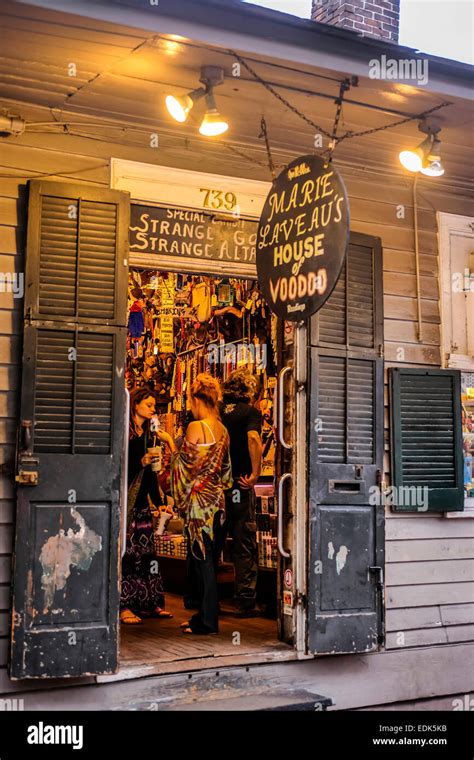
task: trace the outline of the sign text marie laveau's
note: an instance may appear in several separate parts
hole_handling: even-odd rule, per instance
[[[336,170],[317,156],[308,155],[291,162],[274,182],[263,209],[257,234],[257,267],[260,286],[271,309],[284,320],[300,320],[316,312],[329,297],[337,281],[345,258],[349,237],[349,209],[347,195],[343,181]]]
[[[231,217],[227,219],[199,211],[132,204],[129,239],[131,253],[156,254],[179,258],[184,256],[198,259],[248,263],[255,263],[256,247],[257,222]]]

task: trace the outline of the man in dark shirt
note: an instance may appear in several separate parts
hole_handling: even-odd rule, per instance
[[[235,596],[238,614],[243,617],[258,614],[256,602],[257,568],[256,515],[256,500],[254,487],[260,475],[262,454],[261,430],[262,424],[261,413],[250,403],[255,399],[256,381],[253,375],[245,369],[240,369],[233,372],[225,383],[221,413],[222,421],[230,435],[230,453],[234,483],[232,488],[226,492],[226,532],[233,538],[233,555],[235,574]]]

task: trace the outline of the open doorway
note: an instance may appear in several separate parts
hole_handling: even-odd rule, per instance
[[[192,663],[209,668],[209,659],[218,657],[221,664],[235,664],[251,661],[269,661],[288,656],[291,648],[278,640],[278,560],[275,487],[276,442],[274,432],[275,393],[277,373],[277,323],[267,306],[255,280],[137,268],[129,272],[128,295],[128,327],[125,380],[128,390],[144,387],[154,392],[158,425],[179,442],[190,420],[189,390],[198,373],[208,373],[224,386],[234,370],[245,368],[255,380],[255,395],[250,401],[260,415],[262,449],[260,475],[255,486],[256,504],[255,524],[257,576],[256,596],[258,612],[255,616],[240,618],[235,601],[234,536],[228,535],[219,554],[217,575],[220,612],[218,636],[183,636],[179,625],[194,613],[183,605],[187,587],[187,545],[183,518],[175,508],[167,475],[169,469],[164,446],[158,454],[154,467],[164,508],[153,510],[153,549],[165,597],[166,610],[174,615],[171,619],[144,619],[137,625],[121,625],[120,648],[120,669],[134,675],[158,672],[170,672],[190,667]],[[149,445],[155,447],[160,442],[154,439]]]

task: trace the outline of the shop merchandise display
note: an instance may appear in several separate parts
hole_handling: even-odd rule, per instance
[[[277,539],[271,532],[265,532],[257,531],[258,557],[258,564],[260,568],[273,569],[277,569],[277,558],[278,554]]]
[[[259,404],[262,415],[262,479],[273,485],[275,457],[274,413],[274,394],[276,383],[276,319],[269,310],[255,281],[249,280],[133,269],[129,273],[126,384],[129,390],[146,385],[155,392],[157,399],[157,422],[178,441],[183,437],[190,418],[188,399],[189,390],[198,373],[205,372],[224,382],[235,369],[245,367],[262,379],[263,391]],[[259,549],[259,566],[267,568],[276,568],[276,526],[273,513],[273,497],[257,497],[257,510]],[[155,548],[158,555],[186,559],[186,543],[184,535],[173,532],[180,519],[161,510],[154,513]],[[169,459],[164,452],[157,452],[153,470],[160,468],[159,481],[162,492],[166,493],[169,483]]]
[[[474,497],[474,373],[470,372],[462,372],[461,377],[462,422],[463,438],[464,472],[464,488],[466,497]]]

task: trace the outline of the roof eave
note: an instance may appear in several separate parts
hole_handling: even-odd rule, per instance
[[[200,0],[198,5],[192,0],[161,0],[157,6],[150,6],[150,0],[75,0],[73,14],[93,19],[163,34],[174,34],[211,45],[233,49],[250,54],[280,59],[354,75],[368,77],[370,61],[384,55],[391,58],[428,60],[429,77],[425,89],[448,96],[472,100],[474,66],[426,54],[411,48],[380,40],[361,36],[351,31],[301,18],[234,0]],[[71,14],[71,0],[16,0],[20,3]],[[206,19],[203,9],[207,6],[211,12]]]

